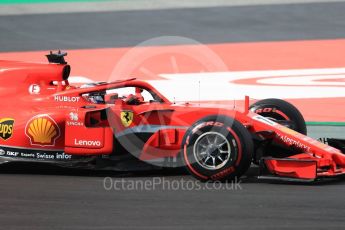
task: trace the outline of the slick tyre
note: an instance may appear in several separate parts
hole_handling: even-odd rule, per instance
[[[271,119],[280,124],[288,127],[302,134],[307,135],[307,130],[305,120],[297,108],[291,104],[283,100],[279,99],[265,99],[257,102],[250,106],[250,110],[264,117]],[[253,158],[253,163],[258,164],[263,156],[271,156],[281,158],[287,157],[297,153],[294,149],[281,144],[281,143],[272,142],[272,143],[264,147],[264,151],[257,151],[257,147],[261,145],[255,142],[255,151],[256,153]]]
[[[210,116],[198,121],[187,130],[182,145],[183,161],[190,174],[202,181],[211,181],[209,180],[219,181],[232,180],[239,177],[245,173],[251,164],[253,152],[253,142],[250,134],[246,128],[241,123],[234,119],[227,117]]]
[[[278,123],[285,124],[290,128],[296,131],[305,135],[307,134],[307,129],[305,121],[302,115],[296,107],[289,103],[283,100],[279,99],[265,99],[259,101],[255,103],[250,106],[250,110],[264,117],[270,118]]]

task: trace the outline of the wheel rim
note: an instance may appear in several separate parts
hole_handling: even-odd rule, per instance
[[[215,132],[207,132],[199,136],[194,145],[193,152],[197,163],[204,168],[210,170],[217,170],[223,167],[231,158],[232,152],[230,143],[225,136],[219,133]]]

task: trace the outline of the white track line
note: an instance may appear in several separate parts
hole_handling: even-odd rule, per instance
[[[301,98],[332,98],[345,97],[345,68],[329,68],[327,69],[309,69],[287,70],[253,71],[240,71],[226,72],[178,74],[160,74],[166,80],[149,80],[150,83],[171,100],[182,101],[212,101],[235,100],[243,99],[245,95],[249,95],[251,98],[260,99],[273,97],[276,98],[296,99]],[[72,77],[73,82],[87,83],[90,79],[83,77],[76,78]],[[249,83],[234,82],[239,80],[250,80]]]

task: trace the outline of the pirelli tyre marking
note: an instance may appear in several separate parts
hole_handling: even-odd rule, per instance
[[[188,170],[196,177],[202,180],[221,180],[241,175],[249,166],[251,159],[251,153],[252,151],[249,134],[244,136],[244,132],[248,131],[237,122],[231,119],[226,119],[222,122],[207,120],[197,123],[187,131],[187,135],[184,142],[183,149],[184,160]],[[247,155],[243,158],[243,141],[249,141],[249,148],[245,150]],[[242,137],[238,136],[238,131]]]

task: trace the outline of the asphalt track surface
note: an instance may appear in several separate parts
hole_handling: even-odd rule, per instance
[[[254,167],[244,176],[238,184],[202,184],[188,175],[179,172],[167,171],[132,173],[99,172],[80,170],[61,169],[56,167],[36,164],[18,164],[1,165],[0,174],[0,211],[0,229],[49,229],[131,229],[310,229],[342,229],[344,223],[345,185],[345,180],[327,181],[315,184],[291,183],[283,183],[264,181],[259,181],[255,178],[256,168]]]
[[[342,229],[345,215],[344,204],[345,180],[333,180],[312,184],[263,181],[256,179],[257,168],[252,167],[237,186],[233,184],[203,184],[184,173],[173,171],[131,172],[100,172],[60,168],[48,165],[13,163],[0,166],[0,229],[129,229],[293,229]],[[344,127],[314,127],[309,127],[310,135],[316,138],[325,134],[340,137]]]
[[[187,9],[153,10],[112,12],[69,13],[29,15],[0,16],[0,51],[20,51],[89,48],[112,47],[131,47],[154,37],[167,36],[183,36],[204,43],[251,42],[266,41],[326,39],[344,38],[345,18],[345,2],[334,2],[332,3],[316,3],[248,6],[218,7]]]
[[[57,169],[22,166],[14,171],[12,164],[12,170],[8,165],[6,170],[2,169],[1,178],[0,218],[1,222],[1,229],[156,229],[326,229],[342,229],[344,221],[344,202],[345,182],[330,182],[317,185],[261,183],[253,179],[243,179],[239,187],[229,185],[227,189],[221,190],[209,188],[203,189],[183,190],[181,181],[179,189],[167,190],[167,186],[159,185],[149,190],[130,190],[122,189],[121,181],[125,180],[124,187],[132,183],[147,183],[158,179],[171,182],[184,180],[185,188],[192,188],[197,182],[189,176],[153,174],[137,175],[106,174],[94,174],[90,172],[72,171],[62,171]],[[118,183],[117,188],[108,191],[104,189],[103,184],[104,177],[109,175]]]
[[[28,164],[12,164],[0,167],[0,229],[188,229],[342,229],[344,225],[345,181],[333,181],[311,185],[295,183],[291,184],[267,182],[260,182],[251,176],[255,173],[255,168],[250,172],[248,178],[243,178],[240,187],[231,187],[224,190],[215,188],[197,189],[182,189],[182,184],[197,185],[196,181],[188,175],[182,175],[172,172],[118,173],[58,169],[60,168]],[[0,51],[16,51],[61,48],[78,48],[130,46],[149,38],[162,35],[176,35],[189,37],[202,42],[212,43],[242,41],[289,40],[333,38],[344,38],[345,14],[345,3],[312,3],[314,4],[221,7],[198,9],[121,12],[40,15],[0,16]],[[103,181],[108,175],[115,181],[125,180],[125,186],[131,183],[150,183],[155,178],[181,184],[179,189],[169,189],[160,184],[153,189],[112,189],[108,191],[104,188]],[[329,127],[325,128],[311,127],[311,135],[316,137],[326,134],[342,137],[342,128]]]

